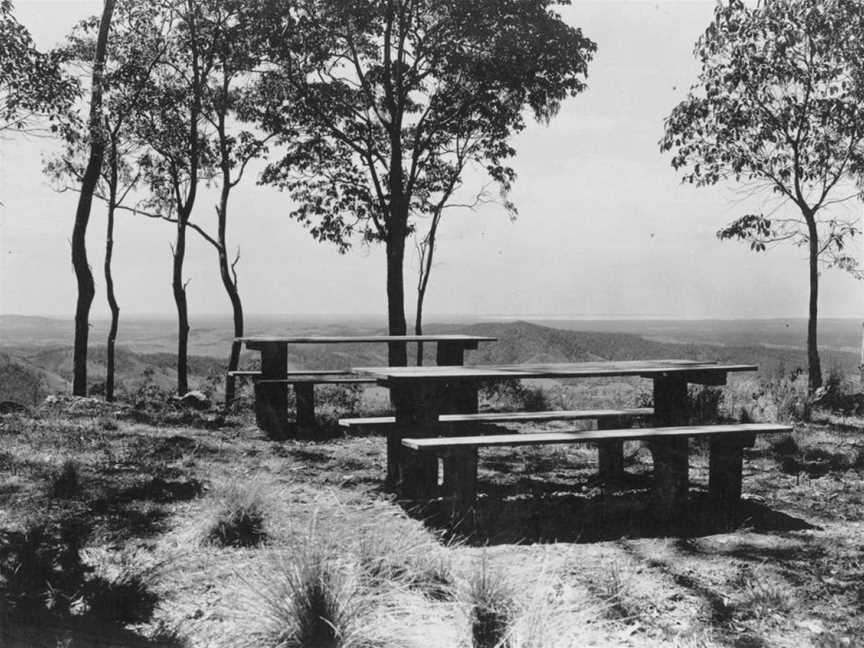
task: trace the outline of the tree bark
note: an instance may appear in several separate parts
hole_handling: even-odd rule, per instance
[[[106,239],[106,248],[104,264],[104,271],[106,286],[107,299],[111,313],[111,321],[107,339],[106,352],[106,370],[105,399],[109,402],[114,402],[115,370],[115,343],[117,335],[119,318],[119,307],[116,299],[111,265],[113,254],[113,237],[117,183],[117,158],[116,145],[112,142],[112,152],[110,181]]]
[[[242,304],[237,286],[236,279],[227,256],[226,228],[227,216],[228,192],[223,187],[223,195],[220,201],[218,231],[218,239],[219,247],[218,254],[221,279],[232,306],[234,338],[242,337],[244,333],[244,318]],[[240,344],[232,341],[228,364],[228,372],[237,370],[239,364]],[[233,376],[229,376],[226,382],[226,392],[225,401],[229,405],[235,398],[235,383]]]
[[[822,386],[822,375],[818,347],[817,329],[818,321],[818,294],[819,272],[818,264],[819,246],[818,232],[812,217],[807,219],[809,232],[809,283],[810,287],[807,338],[808,372],[808,388],[811,393]]]
[[[87,360],[89,329],[89,313],[95,293],[94,281],[87,257],[86,246],[86,232],[89,221],[93,195],[97,185],[104,155],[105,144],[101,129],[102,79],[107,51],[108,32],[116,0],[105,0],[102,14],[94,59],[90,109],[90,130],[91,146],[89,158],[82,180],[82,185],[76,212],[71,243],[72,264],[75,272],[78,291],[76,306],[73,360],[73,395],[87,396]]]
[[[387,285],[388,331],[390,335],[405,335],[407,330],[404,303],[404,274],[403,270],[405,242],[404,226],[392,226],[396,223],[391,223],[391,230],[386,244],[387,264]],[[389,366],[407,366],[407,350],[405,342],[390,342],[388,346],[388,358]]]
[[[186,216],[180,215],[178,219],[176,239],[174,249],[172,286],[178,317],[178,347],[177,370],[177,393],[181,396],[188,392],[188,337],[189,331],[187,298],[182,273],[185,256],[186,228]]]

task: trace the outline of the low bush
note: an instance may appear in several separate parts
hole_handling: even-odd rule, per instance
[[[372,599],[359,587],[359,582],[349,565],[340,561],[327,549],[326,544],[320,544],[312,537],[306,543],[289,554],[278,557],[254,588],[263,605],[256,612],[264,626],[263,635],[256,638],[266,644],[289,648],[356,648],[374,645],[369,639],[369,617],[372,607]]]
[[[465,594],[465,602],[468,608],[472,646],[474,648],[509,648],[508,638],[511,625],[516,615],[516,609],[512,587],[505,579],[501,573],[491,569],[484,555],[469,577]]]
[[[81,486],[81,482],[79,468],[77,463],[71,459],[67,459],[63,463],[49,478],[49,490],[51,498],[63,499],[73,497],[80,492]]]
[[[226,488],[221,495],[214,519],[206,535],[208,540],[221,546],[242,547],[258,546],[267,539],[266,526],[266,502],[259,485],[253,483],[249,485],[232,485]]]

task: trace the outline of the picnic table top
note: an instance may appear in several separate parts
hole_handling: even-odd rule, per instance
[[[428,342],[466,342],[497,341],[496,337],[454,334],[427,335],[371,335],[317,336],[280,336],[276,335],[254,336],[247,336],[235,338],[235,342],[252,343],[318,344],[347,343]]]
[[[594,361],[590,362],[459,366],[383,367],[361,367],[351,369],[356,373],[375,376],[382,383],[443,381],[465,379],[528,378],[569,378],[615,376],[636,376],[649,377],[666,374],[706,374],[717,375],[729,372],[756,371],[758,366],[747,364],[719,364],[715,362],[684,360],[636,360],[632,361]]]

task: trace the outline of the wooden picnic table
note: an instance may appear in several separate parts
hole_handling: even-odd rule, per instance
[[[439,415],[476,412],[478,387],[482,382],[506,379],[566,379],[635,376],[651,379],[653,383],[654,410],[653,424],[664,427],[688,425],[689,420],[687,384],[725,385],[728,373],[756,371],[757,366],[748,364],[726,364],[687,360],[653,360],[440,367],[369,367],[352,369],[359,375],[375,377],[378,384],[390,388],[397,424],[388,429],[387,485],[396,489],[400,482],[399,468],[403,437],[416,435],[413,431],[418,429],[447,431],[439,421]],[[667,511],[679,510],[686,506],[688,487],[688,440],[686,436],[668,436],[649,441],[655,464],[655,490]]]
[[[438,365],[462,365],[465,351],[476,349],[480,342],[495,341],[495,337],[455,334],[395,335],[293,336],[269,335],[240,337],[234,340],[234,344],[245,344],[247,349],[259,351],[261,355],[261,372],[256,377],[256,415],[259,427],[265,431],[282,435],[290,430],[287,418],[289,384],[294,385],[298,407],[295,420],[300,427],[314,424],[314,385],[325,383],[369,382],[348,371],[342,372],[341,376],[331,375],[323,376],[325,372],[311,370],[306,374],[301,371],[293,372],[289,379],[288,364],[288,345],[319,345],[375,343],[391,344],[400,343],[437,343],[436,358]]]

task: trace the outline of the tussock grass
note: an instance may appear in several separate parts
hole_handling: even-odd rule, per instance
[[[233,483],[224,488],[219,498],[214,518],[206,534],[206,539],[215,544],[227,547],[248,547],[260,545],[267,540],[266,521],[267,502],[260,484],[254,481],[247,484]]]
[[[319,535],[314,524],[307,537],[285,551],[273,553],[265,568],[250,585],[257,602],[252,611],[258,626],[251,645],[284,648],[367,648],[386,645],[376,635],[374,613],[378,598],[374,592],[363,586],[357,563],[337,551],[333,538]]]
[[[59,468],[50,475],[49,480],[49,493],[52,498],[62,499],[73,497],[80,492],[82,486],[81,482],[79,466],[74,460],[66,459]]]
[[[744,577],[740,599],[736,606],[744,618],[763,620],[779,615],[784,616],[789,614],[794,609],[795,601],[787,584],[778,582],[772,579],[765,574],[757,571]]]
[[[464,593],[464,604],[467,608],[470,627],[471,647],[476,648],[512,648],[509,639],[511,625],[516,615],[515,595],[512,584],[508,582],[502,573],[490,567],[485,553],[468,577]]]

